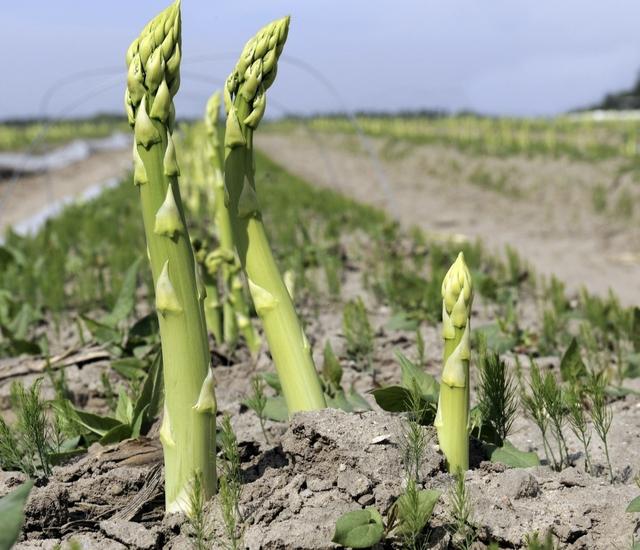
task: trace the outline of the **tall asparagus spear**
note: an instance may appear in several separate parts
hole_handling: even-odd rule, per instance
[[[459,470],[467,470],[469,462],[469,407],[470,395],[469,372],[470,346],[470,320],[473,291],[471,277],[461,252],[447,273],[442,284],[443,308],[444,365],[442,373],[437,414],[435,421],[440,447],[447,461],[449,471],[453,473]]]
[[[155,302],[159,320],[164,369],[165,393],[164,416],[160,434],[164,452],[166,508],[168,512],[181,511],[190,514],[189,504],[194,476],[199,475],[206,498],[214,493],[216,484],[215,455],[215,421],[216,403],[202,302],[205,296],[204,289],[197,275],[178,185],[179,172],[172,136],[175,118],[173,99],[180,84],[181,34],[180,0],[178,0],[148,24],[127,51],[128,78],[125,102],[129,121],[134,130],[134,181],[139,188],[149,257],[155,286]]]
[[[309,345],[274,259],[264,229],[254,180],[253,134],[264,114],[266,105],[266,91],[275,80],[277,63],[287,37],[289,17],[269,23],[247,43],[236,66],[226,82],[224,96],[227,115],[225,138],[225,181],[227,200],[234,240],[241,264],[246,273],[250,291],[256,310],[261,318],[290,414],[298,411],[324,408],[326,404],[311,355]]]
[[[235,344],[237,337],[238,328],[242,333],[251,352],[257,352],[260,347],[260,340],[249,318],[249,310],[244,293],[244,287],[240,274],[240,266],[235,251],[233,240],[230,216],[225,200],[222,153],[218,134],[218,124],[220,108],[220,93],[216,92],[212,95],[207,104],[205,116],[205,124],[209,138],[208,147],[208,155],[213,171],[213,177],[215,220],[220,246],[218,250],[214,252],[212,260],[219,260],[221,264],[222,279],[225,294],[223,308],[224,341],[229,344]]]

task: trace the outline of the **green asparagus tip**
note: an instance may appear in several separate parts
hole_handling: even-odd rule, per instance
[[[463,252],[460,252],[457,258],[445,276],[442,285],[443,306],[447,314],[451,316],[451,320],[454,326],[459,327],[464,327],[471,312],[471,306],[473,298],[473,290],[471,276],[468,268],[465,262]]]

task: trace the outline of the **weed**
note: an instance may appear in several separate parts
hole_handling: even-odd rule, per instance
[[[350,301],[345,305],[343,313],[343,331],[347,344],[347,352],[353,359],[364,361],[367,368],[369,368],[371,363],[371,357],[374,348],[373,331],[367,315],[366,309],[362,301],[360,298]]]
[[[239,507],[241,484],[240,456],[236,437],[232,427],[229,415],[224,414],[218,440],[222,457],[221,466],[221,474],[219,478],[219,499],[227,542],[225,546],[231,550],[237,550],[242,547],[242,540],[241,517]]]
[[[571,387],[566,395],[566,399],[568,408],[568,419],[571,429],[576,437],[581,443],[583,447],[585,455],[585,467],[587,472],[592,473],[592,468],[589,451],[589,446],[592,434],[585,412],[585,404],[583,396],[583,389],[578,387]]]
[[[269,441],[265,426],[266,418],[265,413],[265,409],[267,405],[267,398],[264,392],[265,388],[264,380],[260,377],[257,376],[252,379],[252,394],[244,401],[246,405],[254,411],[258,417],[263,435],[267,444]]]
[[[465,480],[465,474],[459,469],[454,476],[454,482],[449,497],[449,515],[451,519],[451,528],[454,547],[463,550],[469,550],[476,539],[475,529],[471,522],[472,506],[469,500]]]
[[[505,362],[500,359],[499,354],[486,351],[486,344],[479,349],[480,383],[478,389],[478,404],[482,421],[482,435],[497,445],[501,447],[510,432],[518,410],[517,385]]]
[[[591,396],[592,404],[590,411],[590,415],[594,428],[604,447],[608,470],[611,484],[614,480],[614,476],[610,458],[608,443],[608,435],[613,419],[613,412],[607,401],[606,393],[607,381],[605,376],[603,373],[592,375],[589,386],[589,391]]]

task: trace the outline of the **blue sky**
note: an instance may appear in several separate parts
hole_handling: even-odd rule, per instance
[[[337,95],[294,63],[282,62],[276,84],[270,92],[270,114],[361,109],[390,110],[427,108],[470,109],[498,114],[547,115],[594,102],[607,91],[631,86],[640,67],[640,3],[636,0],[483,0],[321,0],[246,0],[239,2],[208,0],[183,0],[183,84],[176,104],[180,114],[198,116],[216,81],[221,82],[230,70],[245,41],[267,21],[286,14],[293,16],[285,56],[305,62],[334,84]],[[45,107],[48,115],[78,115],[121,110],[124,81],[124,51],[149,18],[168,3],[160,0],[110,0],[106,2],[67,0],[29,0],[15,1],[3,0],[1,40],[3,84],[0,88],[0,118],[39,115]],[[56,88],[55,83],[75,73],[96,69],[96,74]]]

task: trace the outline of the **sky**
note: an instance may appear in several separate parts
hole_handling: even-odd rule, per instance
[[[398,0],[245,0],[241,1],[183,0],[183,45],[182,86],[176,101],[178,115],[199,117],[210,93],[224,82],[244,44],[264,23],[289,13],[292,17],[289,37],[274,86],[270,89],[268,112],[272,115],[364,110],[389,111],[424,109],[469,110],[502,115],[551,115],[596,102],[607,92],[631,86],[640,68],[640,3],[636,0]],[[121,112],[125,77],[124,52],[149,19],[168,4],[165,0],[111,0],[102,2],[73,0],[0,0],[2,69],[0,92],[0,119],[36,116],[82,116],[100,112]]]

